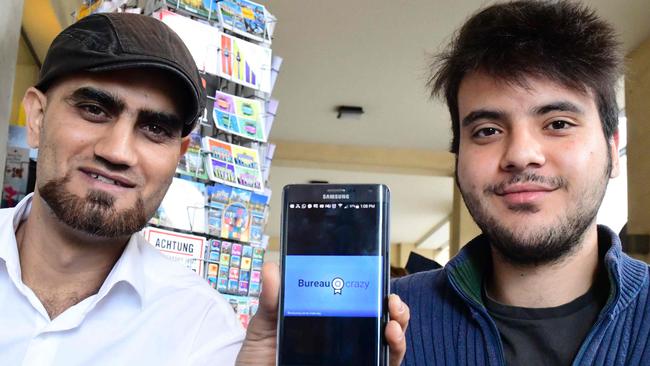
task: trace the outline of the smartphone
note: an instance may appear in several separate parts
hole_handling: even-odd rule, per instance
[[[311,184],[285,186],[283,193],[281,244],[281,282],[279,312],[277,365],[281,366],[334,365],[376,366],[387,364],[388,352],[383,332],[388,318],[387,301],[389,289],[389,189],[384,185],[348,185]]]

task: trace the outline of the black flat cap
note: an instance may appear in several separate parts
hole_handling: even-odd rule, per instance
[[[186,89],[185,94],[190,105],[183,108],[186,112],[183,118],[182,136],[188,135],[193,129],[205,106],[206,96],[196,64],[191,54],[178,35],[164,23],[154,18],[141,15],[125,13],[104,13],[91,15],[80,20],[62,31],[54,40],[49,49],[40,72],[36,88],[44,92],[59,78],[81,72],[102,72],[114,70],[155,68],[161,70],[178,79]]]

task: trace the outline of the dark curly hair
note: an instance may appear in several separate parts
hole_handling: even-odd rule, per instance
[[[498,79],[524,86],[526,77],[533,76],[549,79],[571,89],[582,92],[593,91],[604,133],[607,139],[611,138],[618,125],[618,108],[616,100],[616,83],[622,71],[622,60],[619,43],[612,27],[596,15],[594,11],[580,4],[564,1],[540,1],[523,0],[492,5],[473,15],[457,32],[445,51],[435,56],[431,65],[432,75],[427,83],[433,97],[444,94],[451,115],[453,136],[451,152],[458,153],[459,139],[458,93],[460,84],[465,75],[471,72],[480,71]]]

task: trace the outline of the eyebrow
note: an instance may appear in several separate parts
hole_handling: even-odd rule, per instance
[[[584,110],[573,103],[566,101],[559,101],[532,108],[532,112],[537,115],[543,115],[552,112],[571,112],[577,114],[584,114]]]
[[[92,87],[82,87],[75,90],[67,99],[73,102],[91,101],[95,101],[108,110],[111,114],[115,115],[119,114],[124,110],[126,106],[123,100],[118,97],[118,96],[100,89]]]
[[[478,109],[480,110],[473,111],[463,118],[462,123],[462,127],[466,127],[477,121],[482,119],[491,120],[496,120],[501,119],[504,115],[504,113],[499,111],[494,110]]]

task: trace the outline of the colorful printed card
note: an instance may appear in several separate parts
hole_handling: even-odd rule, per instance
[[[258,41],[271,43],[270,32],[267,32],[267,12],[264,6],[256,3],[244,0],[226,0],[218,2],[218,10],[219,20],[223,27],[233,32]]]
[[[206,201],[206,189],[205,184],[174,177],[173,181],[155,214],[151,222],[158,225],[183,230],[204,233],[206,228],[206,213],[205,209]]]
[[[250,242],[256,244],[261,244],[260,237],[265,225],[269,196],[255,193],[250,191],[219,184],[206,187],[208,197],[207,232],[212,235],[227,239],[232,239],[242,242]],[[221,245],[221,253],[230,253],[250,258],[257,254],[261,260],[263,256],[263,249],[239,244],[233,244],[224,241]]]
[[[209,245],[210,250],[208,256],[208,260],[212,262],[219,262],[220,260],[220,252],[221,242],[222,241],[213,239],[211,240],[210,241],[210,247]]]
[[[264,227],[266,219],[266,209],[268,205],[269,196],[253,193],[250,202],[249,206],[251,213],[250,232],[250,236],[249,241],[252,243],[261,244],[262,242]]]
[[[217,288],[217,281],[218,277],[219,265],[214,263],[210,263],[208,264],[207,273],[207,279],[212,288]]]
[[[208,232],[210,235],[219,236],[221,235],[221,228],[223,217],[223,213],[227,204],[229,203],[232,187],[220,184],[216,184],[213,186],[207,186],[207,193],[209,201],[208,206],[208,217],[207,215]]]
[[[218,29],[207,24],[201,23],[184,16],[165,10],[153,15],[173,29],[183,41],[193,57],[199,70],[215,75],[220,75],[217,68],[219,64],[220,45],[221,33]]]
[[[209,137],[203,137],[203,146],[205,150],[210,152],[211,155],[208,161],[207,168],[208,173],[211,180],[232,186],[262,192],[264,188],[263,185],[258,152],[253,149],[231,144]]]
[[[272,52],[270,48],[263,47],[229,35],[222,33],[220,35],[220,57],[217,57],[217,75],[244,86],[270,94],[272,89],[271,76],[271,70]]]
[[[167,5],[175,8],[184,10],[193,14],[198,15],[205,18],[209,20],[218,18],[217,12],[218,10],[217,4],[217,0],[166,0]]]
[[[213,112],[213,119],[216,127],[224,131],[253,140],[262,142],[266,142],[267,138],[264,123],[264,114],[261,101],[232,96],[232,95],[217,91],[215,96],[215,100]]]
[[[200,71],[225,78],[241,85],[270,94],[272,90],[272,52],[270,48],[261,46],[223,33],[217,28],[166,10],[153,14],[175,31],[183,41],[192,55]]]
[[[190,142],[186,153],[181,158],[177,167],[176,172],[183,175],[187,175],[192,177],[196,177],[200,179],[208,179],[208,175],[205,169],[205,165],[203,160],[203,156],[201,152],[201,134],[197,131],[193,131],[189,136]]]

